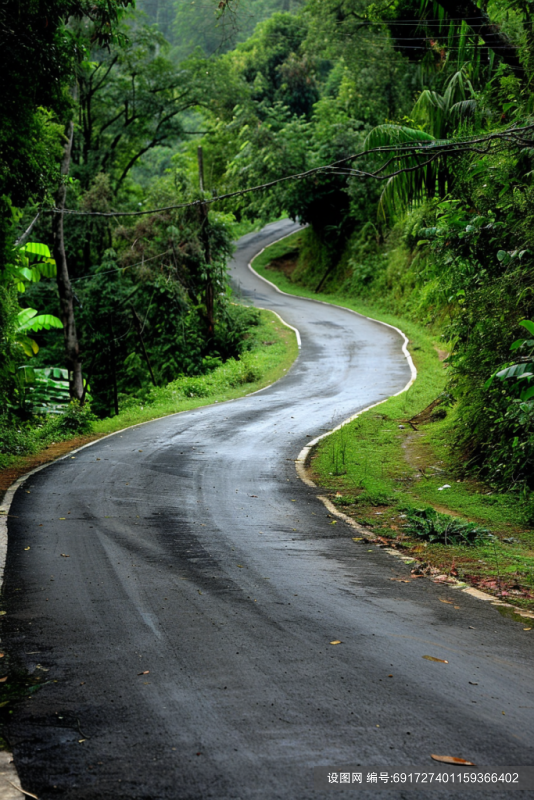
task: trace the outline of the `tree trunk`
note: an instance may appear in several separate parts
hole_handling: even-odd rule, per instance
[[[134,304],[130,302],[133,314],[133,319],[142,349],[143,355],[149,371],[153,385],[157,386],[155,378],[149,357],[145,346],[143,337],[142,332],[142,327],[141,322],[133,305]]]
[[[110,346],[110,362],[112,379],[113,395],[115,415],[119,414],[118,392],[116,368],[116,355],[115,340],[111,317],[109,314],[108,319],[108,330]]]
[[[68,141],[65,146],[61,166],[61,174],[62,180],[55,197],[56,208],[61,212],[53,215],[52,227],[53,231],[53,252],[57,267],[57,283],[60,301],[60,315],[63,323],[66,363],[69,375],[69,390],[71,399],[81,401],[83,396],[83,382],[78,340],[76,330],[74,312],[74,299],[69,275],[64,242],[64,216],[62,212],[65,207],[66,195],[66,185],[62,179],[68,175],[70,165],[74,128],[72,121],[68,127]]]
[[[211,262],[211,258],[209,242],[209,232],[208,207],[206,203],[202,203],[199,207],[200,221],[200,237],[203,243],[205,260],[208,267],[208,275],[206,283],[205,296],[206,311],[208,330],[208,334],[211,338],[214,332],[215,323],[214,316],[214,288],[212,279],[209,273],[209,266]],[[199,173],[199,179],[200,191],[204,193],[204,176],[203,153],[202,148],[200,145],[197,150]]]
[[[451,18],[465,20],[474,33],[481,37],[485,44],[505,63],[512,68],[515,75],[522,81],[526,81],[526,75],[519,59],[517,48],[490,18],[486,12],[477,6],[474,0],[438,0],[439,4]]]

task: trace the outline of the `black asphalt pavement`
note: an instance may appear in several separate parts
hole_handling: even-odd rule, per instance
[[[313,789],[313,766],[340,764],[431,768],[430,753],[459,756],[484,767],[534,764],[534,690],[531,634],[487,603],[423,579],[406,584],[389,579],[407,574],[410,568],[373,546],[352,541],[353,530],[342,522],[334,523],[314,490],[297,479],[294,460],[305,443],[349,415],[403,388],[410,376],[398,333],[345,310],[279,294],[247,269],[252,254],[293,228],[286,220],[241,240],[232,266],[233,280],[256,305],[273,309],[302,333],[302,351],[288,375],[270,388],[240,400],[172,416],[109,437],[32,475],[14,497],[9,525],[3,646],[33,675],[42,675],[47,684],[15,710],[9,733],[22,785],[41,799],[85,800],[304,799],[328,796]],[[407,791],[359,791],[361,797],[454,797],[451,789]],[[487,790],[488,798],[526,797],[528,793]],[[424,660],[426,654],[449,663]]]

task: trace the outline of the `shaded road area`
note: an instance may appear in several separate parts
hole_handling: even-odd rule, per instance
[[[332,520],[313,490],[296,479],[294,460],[307,442],[354,412],[400,390],[411,377],[398,333],[341,309],[279,294],[249,271],[246,263],[261,247],[293,229],[286,220],[240,240],[231,275],[243,294],[260,306],[273,309],[302,333],[302,353],[284,379],[255,395],[158,420],[109,437],[33,475],[16,494],[11,510],[5,592],[4,643],[26,671],[45,678],[47,684],[15,711],[9,732],[22,785],[40,798],[153,800],[314,798],[312,767],[327,764],[431,766],[430,753],[457,755],[485,766],[533,764],[534,692],[530,635],[487,604],[423,579],[406,584],[390,580],[409,572],[398,560],[366,544],[352,542],[350,527]],[[450,791],[427,790],[419,797],[449,797]],[[372,797],[404,798],[402,790],[390,790]],[[449,664],[427,661],[425,655],[445,660]]]

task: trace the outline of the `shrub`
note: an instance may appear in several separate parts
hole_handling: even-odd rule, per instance
[[[407,515],[408,521],[407,532],[414,534],[431,543],[438,543],[446,545],[474,545],[490,537],[490,531],[472,523],[464,522],[446,514],[440,513],[430,507],[422,509],[410,509]]]

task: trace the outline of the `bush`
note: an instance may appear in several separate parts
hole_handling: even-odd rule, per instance
[[[69,405],[64,413],[55,417],[47,426],[48,431],[53,434],[58,438],[66,438],[73,435],[84,435],[89,434],[92,430],[93,422],[97,419],[91,411],[89,404],[82,405],[74,399]]]

